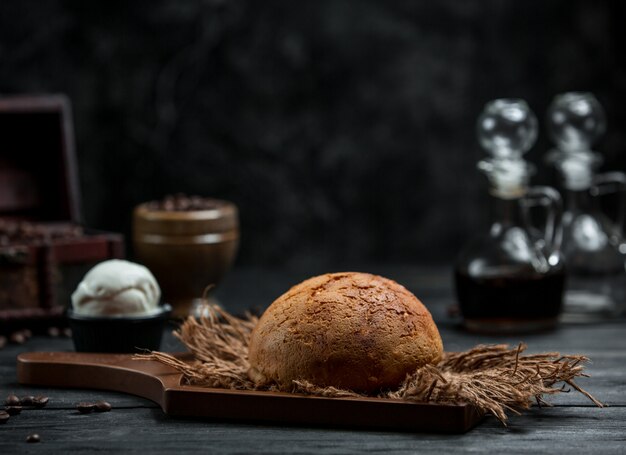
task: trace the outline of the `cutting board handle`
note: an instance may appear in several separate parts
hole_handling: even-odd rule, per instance
[[[140,396],[156,402],[163,408],[166,389],[180,385],[181,374],[173,368],[154,361],[134,360],[130,354],[108,354],[64,352],[30,352],[17,355],[17,373],[18,381],[23,384],[55,387],[101,389],[128,393]]]

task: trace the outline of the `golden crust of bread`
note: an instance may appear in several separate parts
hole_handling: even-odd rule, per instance
[[[397,282],[378,276],[364,273],[347,272],[322,275],[307,280],[295,286],[272,303],[260,319],[251,336],[249,348],[250,378],[259,385],[275,383],[288,389],[293,380],[305,380],[319,386],[331,386],[365,392],[397,387],[409,373],[428,363],[436,363],[441,357],[443,350],[441,338],[429,312],[415,296]]]

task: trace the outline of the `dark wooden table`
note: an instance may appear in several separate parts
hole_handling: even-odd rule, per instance
[[[527,342],[530,352],[551,351],[587,354],[594,362],[587,368],[592,377],[578,382],[610,407],[598,409],[579,394],[570,393],[551,398],[554,408],[534,408],[521,416],[512,416],[507,429],[491,416],[465,435],[422,434],[319,428],[273,426],[173,418],[168,417],[152,402],[132,396],[102,391],[46,389],[20,386],[16,381],[15,358],[20,352],[42,350],[72,350],[71,340],[36,336],[22,346],[10,345],[0,351],[0,397],[12,392],[21,396],[43,394],[50,397],[50,404],[43,410],[26,410],[0,427],[0,453],[87,451],[142,451],[147,453],[201,450],[210,453],[358,453],[369,452],[402,453],[408,452],[431,453],[467,452],[512,453],[524,452],[615,453],[626,453],[626,322],[618,320],[592,325],[565,325],[550,333],[508,337],[487,337],[468,334],[458,329],[456,322],[447,315],[447,308],[454,302],[448,270],[440,268],[390,267],[359,267],[359,269],[382,274],[405,284],[430,308],[438,324],[447,350],[464,350],[478,343]],[[224,306],[235,313],[254,307],[262,309],[291,285],[319,271],[239,269],[232,273],[220,289],[218,297]],[[81,415],[74,410],[78,401],[104,399],[114,406],[113,412]],[[176,341],[169,335],[163,347],[167,350],[182,350]],[[33,432],[41,436],[40,444],[27,444],[24,439]]]

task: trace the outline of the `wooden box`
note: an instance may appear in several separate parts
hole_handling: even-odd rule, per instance
[[[70,104],[66,97],[58,95],[31,97],[0,97],[0,334],[19,328],[48,324],[59,318],[68,305],[71,294],[86,271],[96,263],[106,259],[124,257],[123,235],[86,229],[81,226],[80,199]]]

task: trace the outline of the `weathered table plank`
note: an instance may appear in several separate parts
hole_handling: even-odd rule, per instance
[[[429,453],[469,452],[498,453],[522,453],[563,452],[618,453],[624,450],[626,411],[623,407],[594,410],[564,407],[536,409],[512,421],[508,429],[492,418],[465,435],[421,434],[291,427],[277,427],[169,418],[156,409],[115,409],[109,413],[81,415],[73,410],[59,410],[25,411],[0,428],[0,439],[4,453],[21,453],[30,446],[23,441],[28,434],[36,432],[42,437],[41,449],[57,453],[69,450],[125,451],[140,450],[145,453],[170,453],[181,449],[206,451],[212,453],[294,453],[299,454],[384,452],[393,454],[410,452]]]

